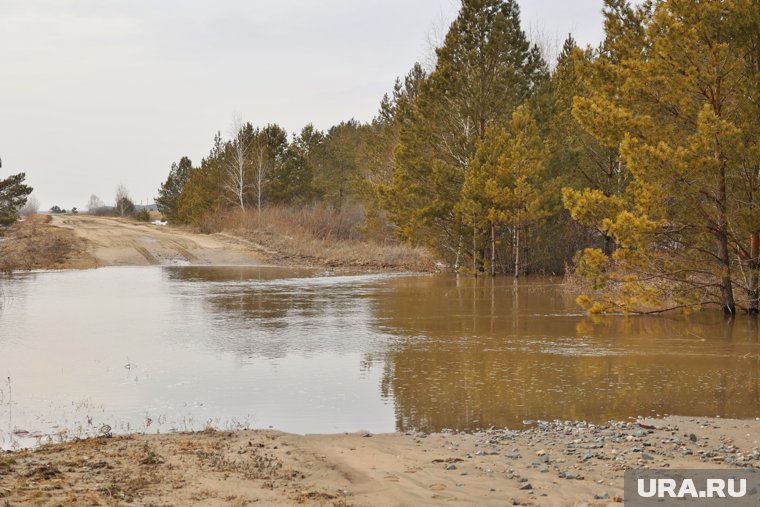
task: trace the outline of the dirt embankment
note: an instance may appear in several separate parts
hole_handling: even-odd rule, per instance
[[[83,215],[55,215],[28,219],[13,226],[0,244],[0,254],[4,261],[4,270],[24,269],[86,268],[117,265],[202,264],[231,265],[260,265],[263,261],[262,257],[241,241],[216,235],[202,235],[179,229],[124,219]]]
[[[45,269],[88,268],[97,266],[97,262],[89,250],[89,245],[87,241],[77,236],[72,230],[59,228],[51,224],[52,217],[38,215],[17,223],[6,230],[4,236],[0,238],[0,271],[7,272],[18,270]]]
[[[304,238],[296,238],[268,229],[261,231],[240,230],[210,234],[200,234],[185,229],[117,218],[86,215],[46,215],[29,218],[8,229],[4,239],[0,240],[0,270],[87,268],[118,265],[165,265],[170,264],[247,265],[277,264],[281,265],[318,266],[378,271],[430,271],[433,267],[432,261],[417,249],[395,245],[382,246],[370,242],[348,241],[328,241]]]
[[[351,434],[298,436],[271,431],[209,432],[190,434],[148,435],[102,438],[45,446],[37,450],[0,454],[0,499],[11,505],[295,505],[419,506],[452,505],[614,506],[622,502],[624,470],[631,468],[677,468],[690,469],[746,467],[760,468],[760,421],[751,421],[674,417],[661,420],[600,426],[562,423],[542,423],[526,431],[492,430],[472,434],[444,433],[427,435],[423,433],[372,435]]]

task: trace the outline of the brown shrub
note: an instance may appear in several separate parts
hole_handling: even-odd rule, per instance
[[[391,236],[368,238],[366,232],[366,219],[363,208],[359,204],[345,206],[339,211],[320,204],[299,208],[273,206],[260,210],[239,210],[207,215],[198,228],[205,233],[226,232],[242,238],[256,245],[274,261],[301,264],[305,263],[337,267],[358,267],[375,269],[429,271],[434,270],[434,260],[427,250],[402,244]]]

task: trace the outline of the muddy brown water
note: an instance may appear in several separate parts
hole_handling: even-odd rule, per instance
[[[522,427],[523,421],[538,419],[582,419],[596,422],[662,414],[760,418],[760,349],[757,320],[742,317],[730,322],[717,313],[705,312],[691,316],[628,317],[622,316],[589,317],[580,312],[569,295],[553,279],[474,279],[443,275],[336,275],[322,271],[274,268],[173,266],[116,268],[23,274],[3,277],[0,313],[0,447],[11,448],[53,440],[98,434],[107,425],[117,433],[271,427],[300,434],[366,431],[473,429],[491,426]]]

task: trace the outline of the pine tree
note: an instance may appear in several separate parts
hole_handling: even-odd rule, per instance
[[[19,217],[19,210],[26,204],[28,197],[34,189],[25,184],[25,173],[19,173],[0,180],[0,226],[7,226],[17,221]]]
[[[227,201],[225,197],[224,179],[225,163],[225,145],[219,132],[214,136],[214,144],[208,156],[202,160],[200,167],[190,170],[186,182],[176,203],[176,211],[177,221],[198,226],[208,214],[222,209]]]
[[[437,67],[422,85],[408,118],[400,128],[399,142],[394,154],[394,168],[392,181],[387,190],[389,211],[401,237],[411,242],[431,245],[457,264],[462,254],[466,230],[461,217],[455,211],[455,204],[459,202],[470,158],[475,151],[477,141],[484,137],[487,127],[493,124],[506,125],[515,109],[526,100],[548,72],[536,46],[531,47],[520,26],[518,5],[512,0],[464,0],[460,12],[446,36],[443,46],[437,50]]]
[[[746,61],[750,48],[733,35],[731,21],[750,16],[753,2],[729,1],[701,2],[694,0],[664,0],[648,11],[648,4],[636,12],[637,28],[629,31],[638,36],[613,39],[629,49],[619,61],[610,63],[621,82],[620,93],[604,94],[579,105],[577,119],[601,142],[611,143],[622,138],[619,144],[621,160],[633,178],[623,204],[606,211],[601,227],[616,240],[619,248],[611,255],[599,250],[586,250],[578,268],[605,291],[597,297],[581,300],[595,310],[618,309],[629,311],[651,308],[688,307],[716,304],[732,316],[738,308],[736,286],[750,286],[742,272],[752,264],[751,243],[753,228],[744,217],[748,196],[754,195],[757,185],[756,177],[747,178],[746,167],[758,163],[754,148],[758,139],[746,117],[748,77]],[[622,10],[622,2],[614,2]]]
[[[345,204],[356,195],[358,181],[361,174],[360,163],[363,151],[365,134],[367,127],[352,119],[341,123],[330,128],[315,153],[315,157],[318,161],[314,177],[316,186],[323,200],[339,212]]]
[[[466,177],[458,210],[462,215],[466,224],[472,227],[474,231],[485,229],[489,238],[491,275],[496,275],[497,231],[506,226],[510,232],[514,276],[518,277],[521,272],[521,239],[527,226],[545,217],[547,212],[546,203],[548,194],[545,190],[544,166],[546,158],[546,150],[535,121],[528,108],[524,106],[515,110],[508,129],[495,126],[489,127],[483,139],[479,141]]]
[[[367,223],[364,231],[382,238],[389,237],[393,232],[390,226],[386,210],[394,206],[386,199],[388,195],[387,191],[392,182],[394,165],[393,158],[394,150],[399,141],[399,136],[402,125],[409,120],[423,84],[427,78],[427,72],[417,62],[402,80],[397,78],[391,95],[385,94],[381,102],[380,110],[366,130],[362,162],[360,166],[362,173],[357,186],[357,193],[365,209]]]
[[[166,181],[162,183],[155,201],[158,208],[166,220],[173,222],[178,221],[177,206],[178,200],[181,194],[193,168],[191,160],[187,157],[183,156],[178,163],[172,163],[171,169]]]
[[[609,100],[614,97],[620,103],[626,98],[623,88],[626,74],[622,63],[642,53],[645,44],[644,23],[649,10],[648,4],[635,10],[624,0],[604,0],[605,39],[597,51],[583,50],[565,44],[555,75],[557,93],[555,105],[557,114],[552,143],[560,149],[553,150],[555,154],[573,155],[575,159],[571,166],[572,177],[566,179],[562,194],[563,203],[573,219],[596,233],[602,240],[603,253],[610,255],[615,248],[615,240],[604,227],[603,218],[623,206],[631,176],[620,156],[619,147],[625,135],[623,123],[614,114],[619,112]],[[600,117],[600,111],[607,111],[607,117]]]
[[[316,196],[313,184],[313,170],[309,160],[310,148],[309,140],[311,131],[305,128],[299,137],[295,137],[291,143],[279,136],[273,136],[272,150],[275,154],[274,158],[277,162],[268,183],[267,190],[267,195],[270,202],[289,205],[303,205],[312,201]]]

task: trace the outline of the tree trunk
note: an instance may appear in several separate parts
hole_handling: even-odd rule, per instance
[[[514,257],[514,277],[515,279],[519,278],[520,270],[519,271],[520,263],[520,239],[519,226],[515,226],[514,238],[514,248],[515,252]]]
[[[472,264],[473,276],[477,278],[477,267],[476,263],[477,255],[476,232],[476,228],[477,227],[473,226],[472,245],[473,245],[472,258]]]
[[[463,237],[461,232],[458,239],[454,267],[454,271],[459,275],[460,262],[462,254],[463,244]]]
[[[521,273],[527,276],[530,274],[530,266],[527,260],[531,259],[530,252],[530,246],[529,239],[531,235],[528,227],[526,227],[526,232],[523,236],[521,244],[522,244],[522,253],[521,257],[523,260],[523,266],[521,266]]]
[[[491,238],[491,276],[495,278],[496,272],[496,263],[495,259],[496,259],[495,225],[492,220],[490,224]]]
[[[728,241],[728,225],[726,213],[726,193],[725,170],[726,162],[721,162],[717,185],[717,224],[718,256],[722,273],[720,282],[721,304],[724,312],[728,315],[735,315],[736,311],[736,307],[733,292]]]
[[[604,247],[603,252],[604,250],[605,255],[610,256],[614,251],[614,241],[612,237],[606,234],[604,236]]]
[[[759,311],[759,304],[760,294],[758,286],[759,284],[760,278],[758,270],[760,267],[760,232],[756,231],[751,234],[750,258],[749,267],[751,271],[750,280],[750,284],[748,292],[749,300],[749,315],[758,315]]]
[[[237,152],[238,160],[238,199],[241,210],[245,211],[244,198],[245,185],[244,158],[244,153],[242,149],[242,136],[239,136],[238,143],[238,154]]]
[[[260,179],[258,182],[257,188],[258,186],[257,193],[257,208],[260,213],[261,210],[261,193],[262,195],[261,189],[262,183]]]

